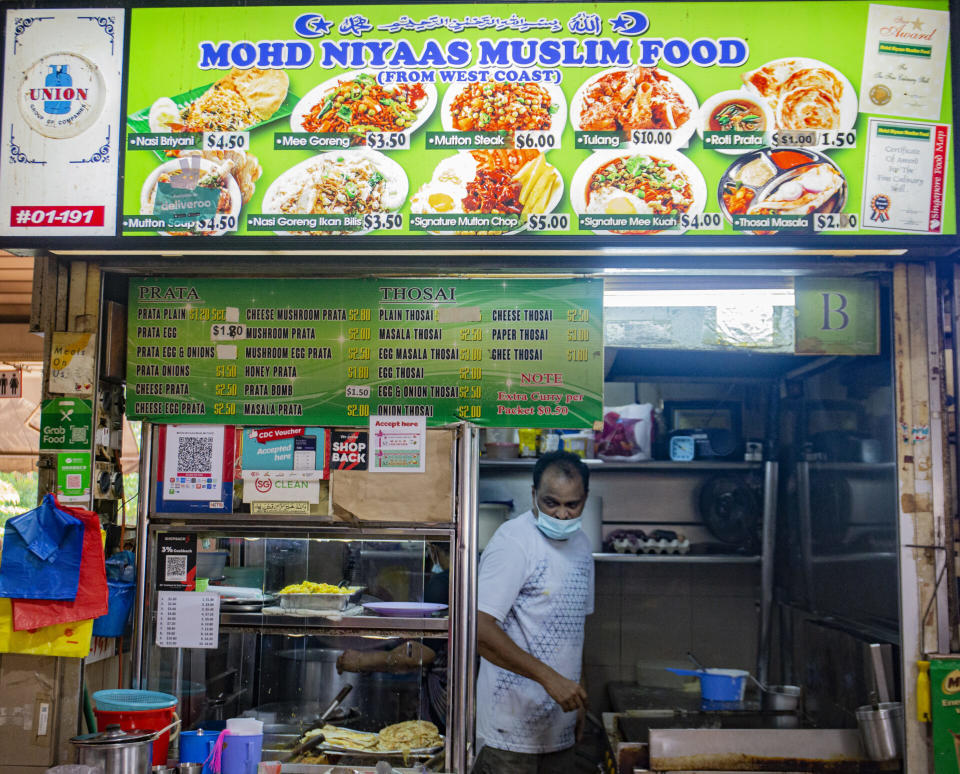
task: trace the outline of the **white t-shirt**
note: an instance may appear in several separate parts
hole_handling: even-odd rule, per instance
[[[492,537],[482,555],[479,568],[478,610],[497,618],[507,635],[520,647],[570,680],[579,681],[581,673],[585,617],[594,611],[594,569],[590,540],[580,529],[567,540],[550,540],[537,528],[534,514],[529,511],[501,525]],[[538,683],[481,659],[477,693],[477,722],[478,750],[485,745],[514,752],[542,754],[565,749],[575,744],[576,711],[564,712]]]

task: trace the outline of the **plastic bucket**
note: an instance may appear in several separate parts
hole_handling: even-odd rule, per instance
[[[701,692],[701,699],[708,701],[731,702],[742,701],[748,672],[744,670],[725,669],[690,670],[669,668],[667,670],[676,674],[699,677]]]
[[[196,763],[204,763],[209,757],[219,735],[219,731],[208,731],[202,730],[181,732],[179,736],[179,764]],[[203,772],[209,772],[209,764],[203,768]]]
[[[108,581],[109,594],[108,613],[93,620],[93,636],[106,637],[120,637],[124,635],[134,599],[135,589],[135,584],[118,581]]]
[[[99,729],[111,724],[119,724],[123,730],[159,731],[174,722],[176,706],[161,709],[110,711],[101,710],[94,708],[94,712]],[[171,731],[166,731],[153,742],[152,765],[166,765]]]
[[[747,674],[745,670],[722,669],[709,669],[700,674],[701,694],[702,699],[712,701],[742,701],[744,693]]]
[[[256,774],[261,759],[263,735],[236,735],[232,734],[224,736],[221,764],[222,774]]]

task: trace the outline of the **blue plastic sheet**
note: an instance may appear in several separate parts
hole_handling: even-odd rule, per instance
[[[0,597],[19,599],[42,599],[67,600],[76,598],[78,588],[84,531],[82,521],[58,508],[52,495],[47,495],[37,508],[8,520],[5,525],[2,555],[0,559]]]

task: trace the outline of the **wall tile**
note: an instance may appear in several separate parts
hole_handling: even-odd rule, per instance
[[[623,564],[623,596],[638,595],[663,594],[676,596],[689,594],[690,588],[690,564],[672,563],[637,562]]]
[[[692,595],[709,596],[733,596],[759,599],[760,565],[711,563],[690,565],[690,591]]]
[[[691,622],[689,597],[685,595],[674,596],[653,594],[649,595],[625,595],[621,615],[621,666],[631,669],[638,659],[663,659],[682,658],[688,648],[691,635]]]
[[[584,650],[584,663],[590,665],[598,665],[619,666],[621,658],[620,620],[618,615],[607,615],[600,612],[586,618]]]

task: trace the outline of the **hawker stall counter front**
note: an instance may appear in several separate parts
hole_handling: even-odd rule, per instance
[[[418,760],[434,770],[464,771],[473,728],[473,665],[475,657],[475,556],[471,482],[476,454],[475,430],[464,424],[426,430],[405,454],[420,457],[421,473],[369,471],[366,428],[266,428],[182,425],[144,425],[144,470],[151,470],[149,508],[142,522],[140,581],[134,651],[134,685],[177,695],[184,728],[218,731],[229,717],[251,716],[264,722],[263,760],[283,760],[308,731],[323,729],[324,741],[300,762],[372,765],[383,758],[399,766]],[[403,721],[434,723],[401,725],[412,737],[391,741],[385,729]],[[320,718],[338,696],[340,700],[324,722]]]

